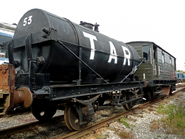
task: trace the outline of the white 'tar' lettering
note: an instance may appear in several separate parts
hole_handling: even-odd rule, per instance
[[[90,44],[91,48],[90,59],[93,60],[94,60],[95,52],[96,49],[95,48],[94,40],[96,40],[97,42],[97,40],[96,36],[89,34],[85,32],[83,32],[83,35],[88,38],[90,39]]]
[[[128,60],[128,66],[130,66],[130,61],[131,55],[129,49],[123,46],[122,47],[124,55],[124,60],[123,65],[127,64],[126,63],[126,60]]]
[[[115,47],[111,41],[109,41],[110,47],[110,54],[109,58],[108,63],[111,63],[111,60],[114,59],[114,63],[117,64],[117,53]]]

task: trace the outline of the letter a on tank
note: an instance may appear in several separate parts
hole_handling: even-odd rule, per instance
[[[116,49],[112,42],[110,41],[109,40],[110,48],[110,54],[109,58],[108,63],[111,63],[111,60],[114,59],[114,63],[117,64],[117,54]]]

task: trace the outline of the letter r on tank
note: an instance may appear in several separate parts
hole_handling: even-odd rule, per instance
[[[131,55],[129,49],[123,46],[122,47],[124,55],[124,60],[123,65],[127,64],[126,63],[126,60],[128,60],[128,66],[130,66],[130,61]]]
[[[95,48],[94,40],[96,40],[97,42],[97,40],[96,36],[89,34],[85,32],[83,32],[83,35],[88,38],[89,38],[90,42],[91,49],[90,58],[92,60],[94,60],[95,52],[96,49]]]

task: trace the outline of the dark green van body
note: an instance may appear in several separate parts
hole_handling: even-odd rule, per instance
[[[152,87],[152,86],[165,85],[171,85],[176,84],[176,58],[160,47],[153,42],[148,42],[143,41],[139,42],[130,42],[126,44],[133,46],[141,57],[146,59],[146,62],[141,64],[135,74],[135,76],[139,76],[139,80],[144,80],[148,81],[148,85]]]

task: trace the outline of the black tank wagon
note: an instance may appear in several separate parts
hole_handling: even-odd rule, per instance
[[[104,78],[109,80],[111,82],[128,74],[134,67],[138,65],[140,61],[139,56],[133,47],[126,45],[123,43],[103,35],[97,32],[71,22],[67,19],[61,18],[52,14],[38,9],[33,9],[35,10],[28,11],[20,20],[14,35],[14,39],[16,39],[41,31],[39,32],[44,33],[36,39],[38,40],[31,40],[33,43],[36,42],[31,48],[28,55],[25,52],[25,47],[20,46],[23,44],[20,44],[14,47],[14,58],[20,65],[16,70],[20,70],[28,71],[28,64],[26,64],[29,55],[29,58],[41,60],[42,66],[38,66],[35,70],[36,73],[50,73],[50,80],[57,81],[62,81],[72,82],[72,80],[77,80],[79,77],[79,60],[74,56],[68,52],[66,54],[66,48],[56,41],[52,41],[48,44],[48,37],[53,35],[54,39],[58,39],[71,50],[75,54],[83,60],[87,64]],[[83,83],[91,71],[88,68],[82,64],[81,69],[81,77]],[[87,25],[87,23],[81,25]],[[80,47],[80,49],[77,48]]]
[[[22,106],[26,108],[31,106],[33,115],[39,120],[48,120],[54,115],[57,109],[65,110],[64,115],[65,122],[69,129],[74,130],[78,130],[86,126],[91,119],[96,109],[105,108],[103,104],[105,100],[110,100],[112,106],[123,106],[127,109],[131,109],[135,103],[137,101],[141,100],[147,93],[143,91],[143,88],[147,86],[147,81],[142,81],[135,77],[134,75],[138,67],[146,60],[140,57],[136,50],[131,46],[106,36],[98,32],[98,24],[93,25],[85,22],[81,22],[80,25],[76,24],[65,18],[62,18],[45,11],[38,9],[33,9],[24,14],[22,18],[21,18],[15,31],[14,38],[10,41],[3,44],[1,50],[5,51],[10,62],[10,64],[5,64],[0,66],[0,114],[4,114],[9,110],[17,106]]]

